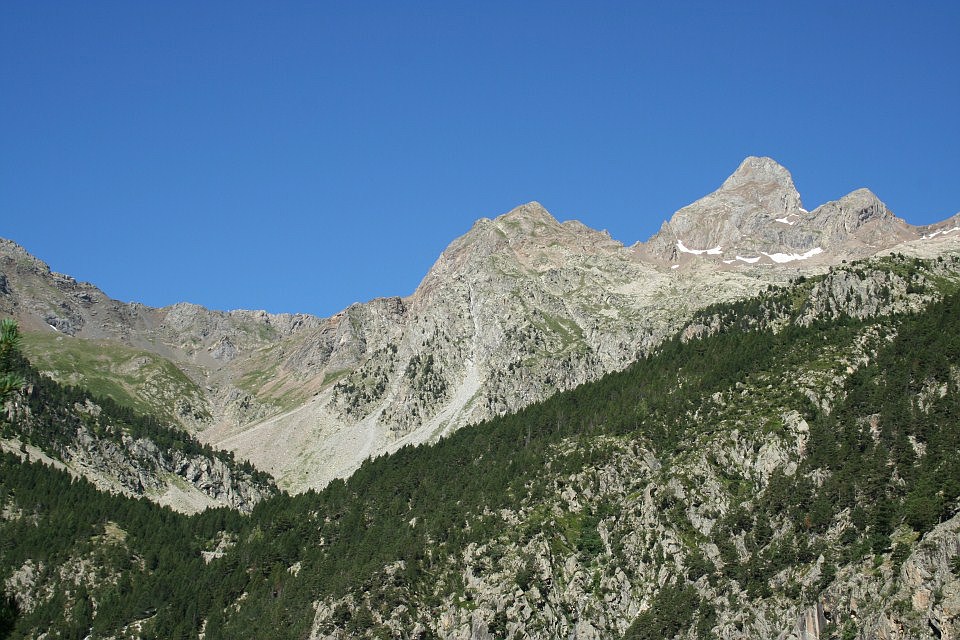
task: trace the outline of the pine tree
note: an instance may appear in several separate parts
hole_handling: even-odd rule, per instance
[[[0,403],[6,402],[13,394],[24,386],[25,382],[22,376],[10,371],[13,356],[19,351],[21,340],[18,325],[13,319],[6,318],[0,321]]]

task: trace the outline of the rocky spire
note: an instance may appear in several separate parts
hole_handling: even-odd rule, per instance
[[[728,177],[721,187],[720,191],[736,189],[748,185],[759,185],[766,188],[773,186],[786,190],[796,192],[791,174],[787,169],[771,158],[751,156],[743,160],[735,172]]]
[[[788,170],[769,157],[747,157],[716,191],[679,210],[645,246],[646,252],[661,260],[674,260],[686,249],[695,252],[712,250],[711,255],[719,255],[715,248],[731,247],[738,244],[742,238],[754,236],[762,228],[768,226],[776,220],[796,221],[804,213],[799,195]]]

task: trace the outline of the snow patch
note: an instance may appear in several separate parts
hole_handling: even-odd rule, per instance
[[[720,246],[712,248],[699,250],[697,249],[689,249],[678,239],[676,244],[679,251],[686,253],[697,255],[705,254],[710,255],[722,255],[722,250]]]
[[[738,261],[741,261],[749,264],[753,264],[759,261],[761,257],[746,257],[738,255],[733,259],[722,260],[724,264],[732,264]]]
[[[788,217],[779,218],[775,219],[775,221],[791,226],[795,225],[798,220],[796,219],[791,220],[789,215]],[[794,213],[790,215],[795,215]]]
[[[939,235],[946,235],[954,232],[960,230],[960,225],[959,225],[952,228],[944,230],[939,230],[932,233],[928,235],[923,235],[921,239],[928,240],[926,239],[931,239]]]
[[[672,265],[671,264],[671,269],[675,269],[679,268],[680,265],[676,264]]]
[[[761,253],[777,263],[786,263],[798,260],[804,260],[819,254],[823,252],[822,248],[816,247],[802,254],[797,254],[775,253],[773,254]]]

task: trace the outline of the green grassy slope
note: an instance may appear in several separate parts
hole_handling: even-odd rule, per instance
[[[62,383],[84,387],[96,395],[110,398],[137,411],[177,422],[186,417],[197,420],[210,417],[206,401],[202,392],[192,380],[171,362],[155,354],[107,341],[92,341],[54,333],[26,333],[23,342],[23,351],[35,367]]]

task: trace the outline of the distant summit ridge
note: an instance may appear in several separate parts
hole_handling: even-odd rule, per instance
[[[810,212],[804,209],[790,172],[774,160],[767,157],[747,157],[716,191],[677,211],[647,243],[640,245],[641,252],[649,259],[681,265],[694,259],[710,257],[727,265],[783,263],[811,259],[836,263],[838,256],[849,259],[870,255],[883,248],[912,238],[917,235],[913,228],[895,215],[868,189],[859,189],[836,201],[827,203]]]

